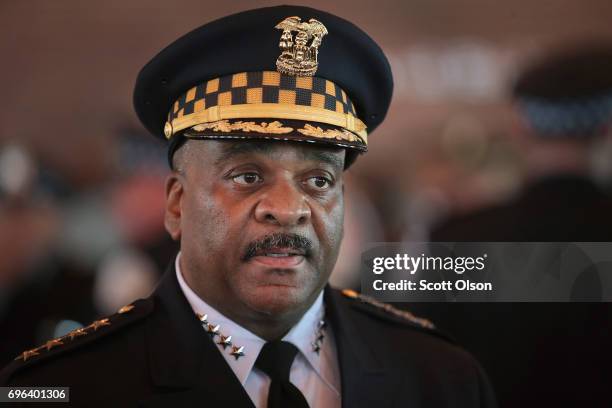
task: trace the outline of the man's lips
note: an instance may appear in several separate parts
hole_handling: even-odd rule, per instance
[[[272,248],[258,251],[251,259],[256,262],[270,267],[281,268],[295,267],[304,261],[305,257],[305,251],[291,248]]]
[[[281,257],[269,256],[256,256],[252,258],[252,261],[271,267],[278,268],[288,268],[297,266],[303,262],[305,256],[297,255],[292,256],[285,256]]]

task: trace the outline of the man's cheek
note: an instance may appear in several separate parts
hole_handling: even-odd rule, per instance
[[[315,229],[320,240],[320,251],[318,261],[323,269],[331,269],[335,263],[339,251],[343,236],[343,218],[344,210],[341,200],[323,211],[315,224]]]
[[[189,228],[194,228],[194,238],[201,243],[201,249],[212,252],[216,252],[227,246],[227,244],[230,222],[230,218],[226,212],[211,199],[200,200],[200,204],[194,208],[194,215],[190,217],[193,221]]]
[[[329,236],[330,246],[338,251],[343,238],[344,232],[344,204],[342,198],[340,197],[333,207],[329,214],[328,223]]]

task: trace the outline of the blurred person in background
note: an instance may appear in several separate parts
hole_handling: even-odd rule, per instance
[[[150,294],[160,274],[160,264],[166,265],[176,247],[165,233],[162,222],[163,206],[163,181],[167,171],[159,161],[164,154],[163,145],[141,137],[131,137],[124,131],[115,147],[121,170],[109,181],[100,182],[90,178],[78,185],[52,167],[39,161],[35,153],[24,145],[7,144],[0,149],[0,242],[5,252],[0,262],[0,365],[8,364],[25,348],[30,348],[81,327],[87,322],[113,311],[132,300]]]
[[[516,198],[500,205],[448,219],[436,227],[432,233],[433,240],[516,241],[609,241],[612,237],[612,214],[610,210],[611,201],[607,192],[592,179],[591,168],[592,147],[609,132],[612,115],[612,46],[586,46],[578,51],[568,51],[552,56],[530,68],[519,77],[513,90],[517,113],[515,141],[523,159],[526,181],[526,185]]]
[[[612,45],[590,44],[582,47],[551,54],[521,73],[514,87],[513,93],[517,114],[518,146],[523,155],[526,174],[526,184],[516,197],[507,202],[451,218],[440,224],[431,232],[431,241],[448,242],[462,241],[483,242],[567,242],[612,241],[612,202],[606,191],[594,181],[590,173],[590,154],[593,145],[605,136],[612,121]],[[571,406],[601,406],[609,403],[609,375],[612,364],[612,306],[607,303],[490,303],[486,304],[418,304],[414,310],[428,314],[467,345],[470,350],[480,357],[490,373],[502,406],[512,407]],[[482,336],[482,327],[487,327],[487,336]]]
[[[93,283],[91,276],[81,273],[81,269],[58,254],[57,244],[62,228],[62,216],[48,182],[44,180],[44,172],[27,146],[6,143],[0,150],[0,243],[3,249],[3,255],[0,260],[0,364],[5,364],[12,360],[24,345],[36,344],[43,340],[54,337],[58,326],[67,326],[69,331],[82,321],[94,316],[90,290]]]

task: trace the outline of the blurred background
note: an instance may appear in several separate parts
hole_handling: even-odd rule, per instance
[[[168,172],[165,147],[141,127],[130,104],[137,71],[157,52],[184,33],[208,21],[245,9],[278,4],[267,1],[87,1],[0,1],[0,79],[2,83],[0,121],[0,367],[23,351],[114,311],[136,298],[148,295],[178,249],[163,230],[164,178]],[[495,2],[484,0],[415,0],[351,1],[340,0],[299,2],[344,17],[364,29],[380,44],[390,60],[395,80],[394,98],[388,117],[371,138],[370,151],[348,171],[346,237],[333,280],[336,285],[359,287],[358,264],[364,243],[380,241],[474,240],[611,241],[612,229],[597,216],[612,212],[608,196],[612,189],[612,140],[605,128],[587,144],[575,143],[539,154],[541,142],[533,137],[511,93],[516,80],[527,67],[554,51],[612,42],[612,2],[605,0],[558,0]],[[553,406],[556,400],[577,406],[609,406],[604,384],[612,378],[610,351],[611,311],[606,304],[529,305],[424,305],[409,306],[434,320],[479,358],[492,378],[502,406]],[[534,214],[503,227],[489,220],[507,219],[508,212],[491,214],[472,229],[471,215],[516,202],[535,179],[552,171],[542,164],[551,163],[555,171],[589,180],[589,186],[570,184],[558,198],[573,210],[556,211],[547,225],[527,235],[516,234]],[[554,229],[553,223],[601,224],[598,230]],[[595,193],[598,209],[566,199],[588,194]],[[540,213],[551,213],[542,201],[535,200]]]

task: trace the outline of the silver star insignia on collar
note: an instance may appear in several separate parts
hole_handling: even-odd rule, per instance
[[[242,346],[238,347],[234,346],[232,346],[232,351],[230,354],[235,357],[236,360],[245,355],[244,352],[244,347]]]
[[[231,335],[229,336],[220,335],[220,340],[216,343],[221,346],[222,346],[224,350],[229,346],[232,346],[232,340],[231,342],[232,337]]]
[[[317,325],[317,327],[315,333],[315,340],[311,343],[313,352],[314,352],[318,355],[320,352],[325,336],[324,332],[327,326],[325,321],[324,320],[320,320]]]
[[[208,323],[208,315],[206,314],[199,314],[198,312],[197,316],[200,321],[203,325],[207,325]]]
[[[220,325],[213,326],[212,324],[208,324],[207,327],[207,333],[213,338],[219,334]]]

